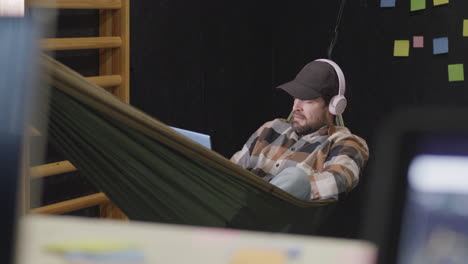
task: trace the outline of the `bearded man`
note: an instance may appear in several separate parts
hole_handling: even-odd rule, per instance
[[[353,134],[345,126],[334,126],[335,115],[341,115],[346,107],[344,74],[340,68],[335,62],[325,59],[319,59],[309,63],[303,67],[294,80],[278,87],[291,95],[294,99],[291,120],[277,119],[267,122],[256,131],[245,144],[242,149],[232,156],[231,161],[256,174],[272,184],[300,199],[309,200],[338,199],[339,195],[351,191],[358,183],[360,174],[369,157],[369,151],[365,140]]]

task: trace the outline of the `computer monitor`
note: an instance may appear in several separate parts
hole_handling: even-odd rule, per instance
[[[0,17],[0,197],[2,213],[0,227],[0,255],[3,263],[12,263],[14,254],[14,247],[16,222],[18,214],[19,181],[22,170],[22,162],[26,123],[28,119],[32,109],[35,92],[33,88],[36,82],[36,72],[38,26],[31,17]]]
[[[468,218],[468,124],[466,120],[468,109],[437,109],[420,109],[405,109],[393,115],[385,124],[380,131],[373,155],[374,162],[370,171],[367,189],[364,221],[362,231],[362,237],[375,243],[378,247],[378,263],[404,264],[409,263],[466,263],[468,258]]]

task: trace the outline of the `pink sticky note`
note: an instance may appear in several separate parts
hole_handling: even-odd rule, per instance
[[[422,36],[413,36],[413,48],[423,48],[424,46],[424,37]]]

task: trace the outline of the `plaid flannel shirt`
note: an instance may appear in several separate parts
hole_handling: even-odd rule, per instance
[[[311,200],[328,199],[338,199],[338,194],[352,190],[358,184],[360,171],[367,162],[369,153],[365,140],[353,134],[345,127],[331,126],[326,126],[313,133],[300,137],[296,134],[289,123],[283,119],[276,119],[264,124],[251,136],[242,149],[233,155],[231,161],[256,174],[268,181],[284,169],[293,166],[303,169],[309,176],[311,184]]]

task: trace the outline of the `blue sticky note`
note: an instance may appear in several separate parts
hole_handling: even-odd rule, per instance
[[[298,259],[300,257],[302,252],[301,249],[297,248],[292,248],[287,250],[288,259]]]
[[[444,37],[440,38],[434,38],[433,41],[433,54],[441,54],[448,53],[448,39],[447,37]]]
[[[395,7],[395,0],[381,0],[380,3],[380,7]]]
[[[92,254],[94,253],[74,252],[68,252],[63,255],[65,259],[71,262],[84,263],[114,263],[125,264],[130,263],[134,264],[143,263],[145,258],[143,252],[139,250],[124,250],[120,251]]]

